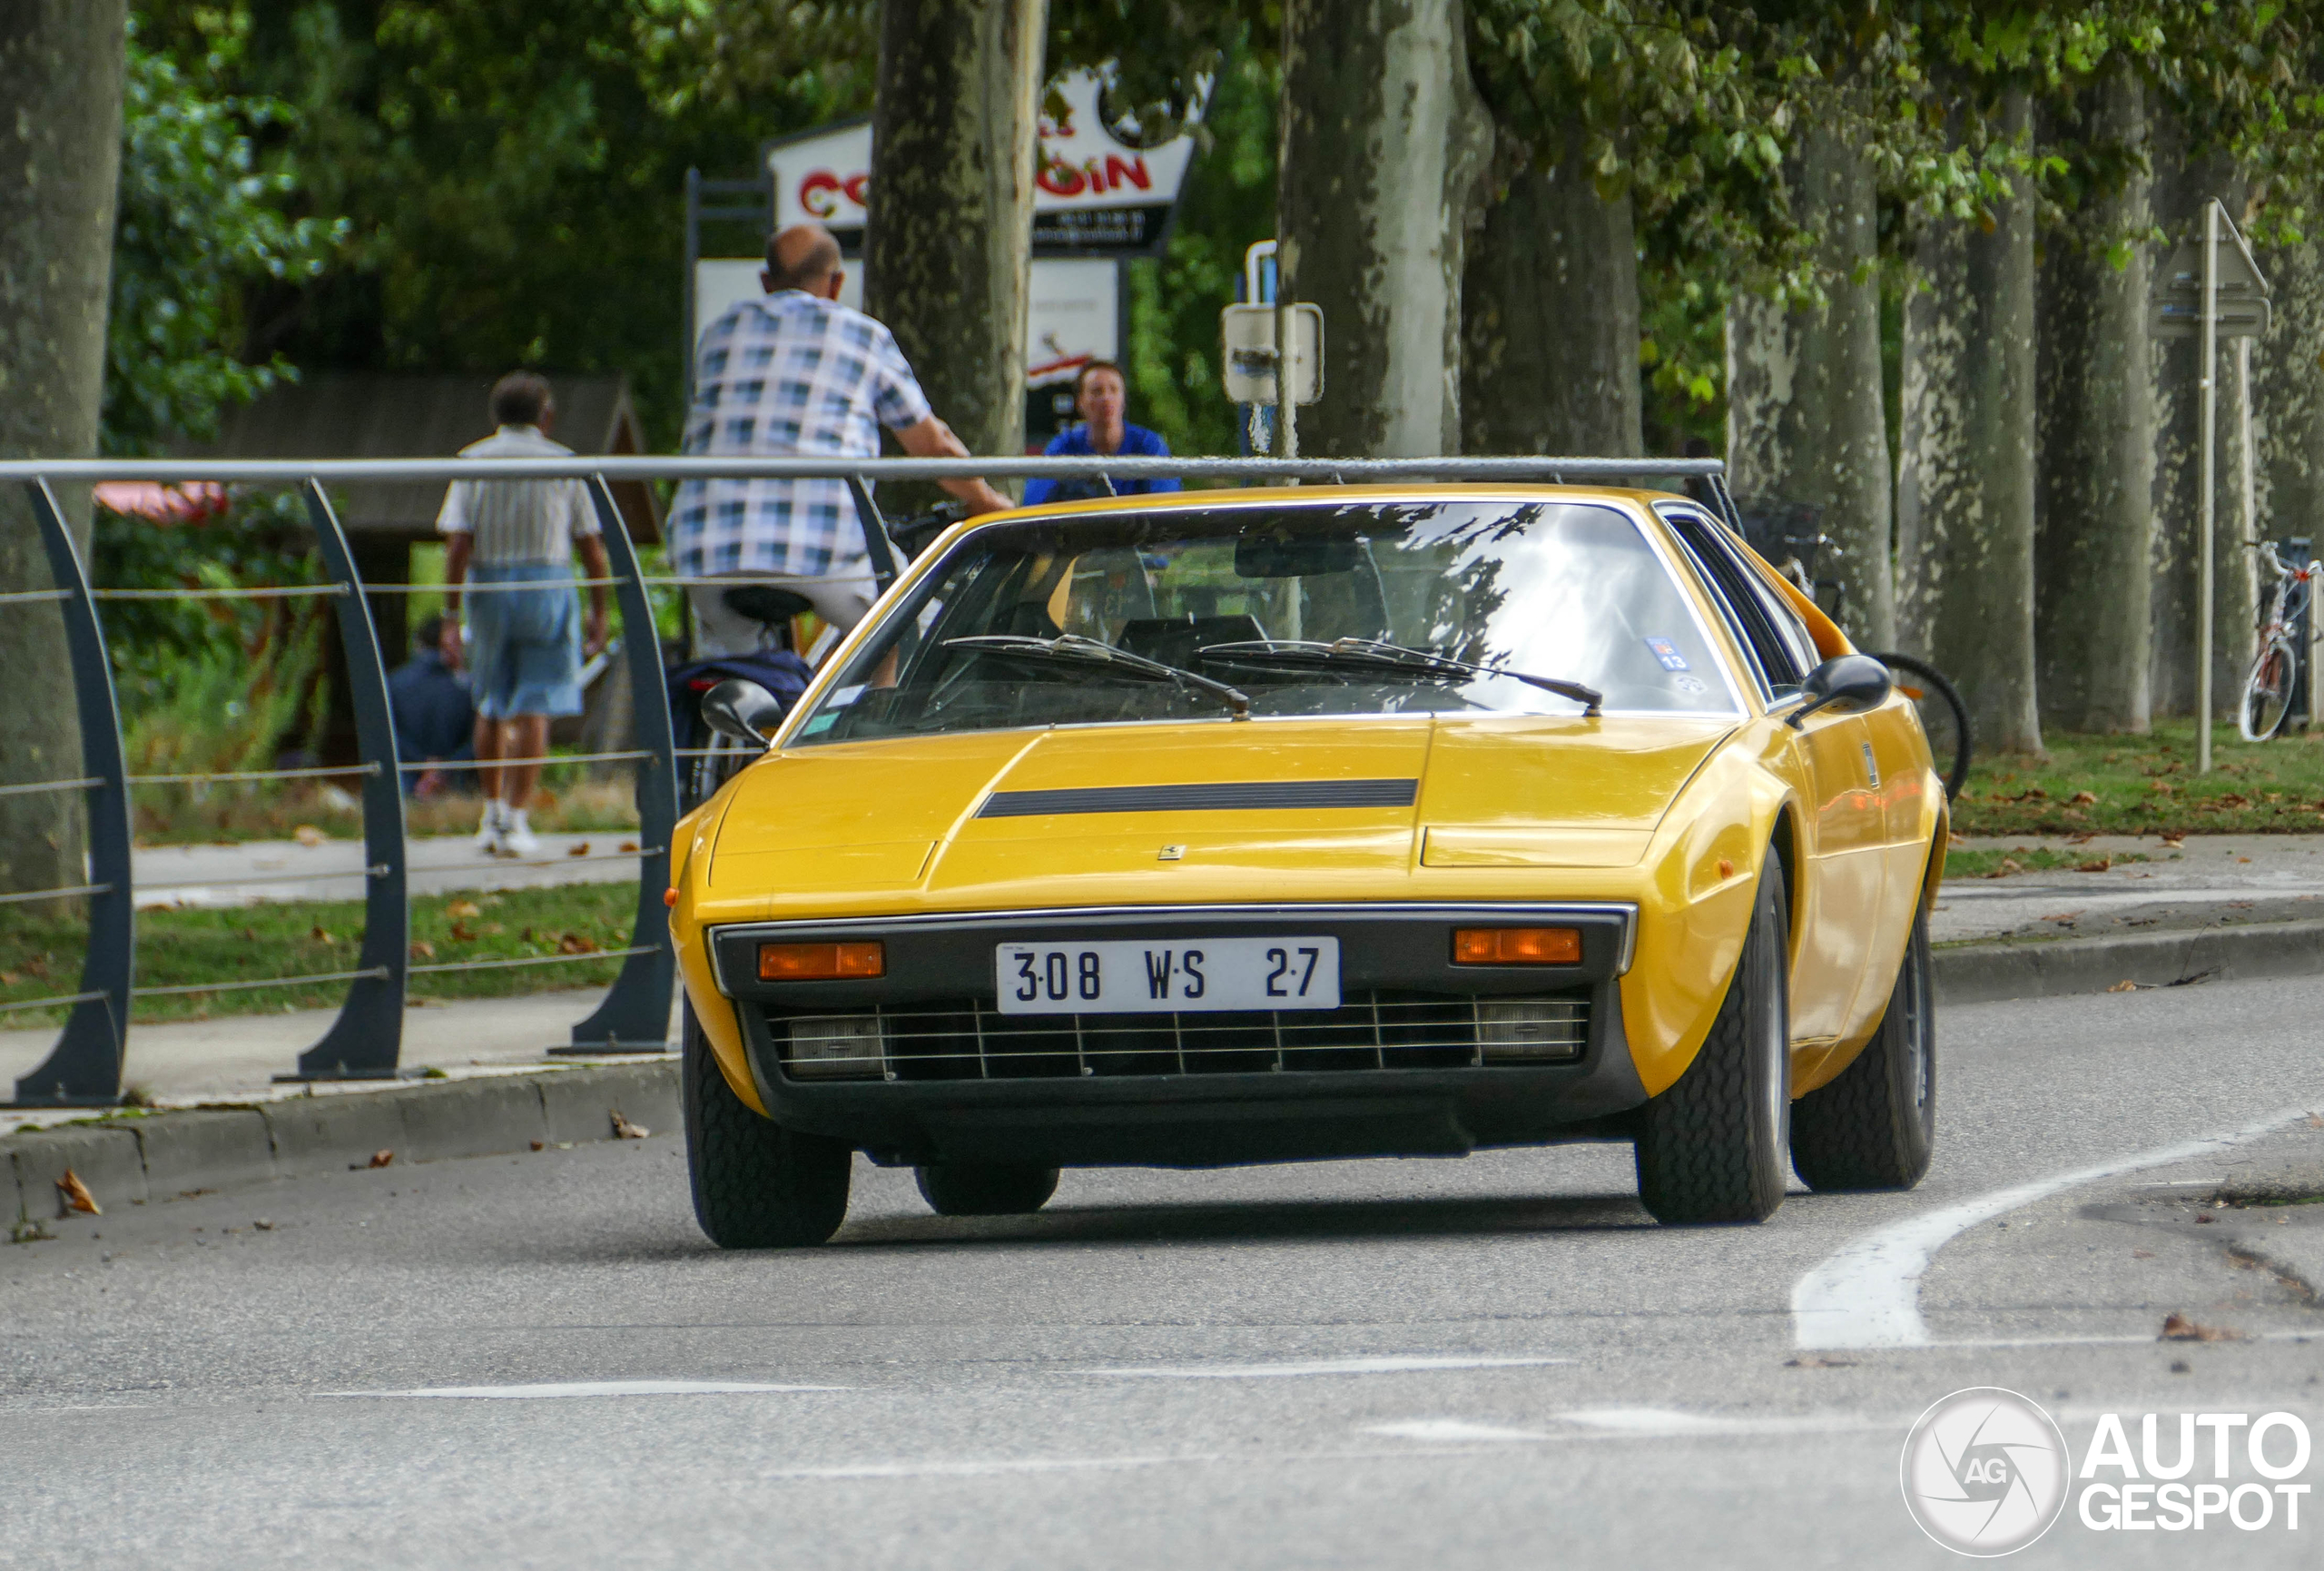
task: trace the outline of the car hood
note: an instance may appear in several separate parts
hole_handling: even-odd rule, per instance
[[[710,884],[721,897],[757,889],[803,894],[912,888],[1018,904],[1002,888],[1076,876],[1110,878],[1201,867],[1258,897],[1281,894],[1285,874],[1299,877],[1304,898],[1378,893],[1378,876],[1424,865],[1624,865],[1636,861],[1672,798],[1732,723],[1688,717],[1525,716],[1258,722],[996,732],[799,748],[762,760],[736,781],[716,838]]]

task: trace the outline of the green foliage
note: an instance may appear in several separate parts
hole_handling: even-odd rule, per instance
[[[337,224],[288,214],[296,182],[282,169],[261,170],[252,138],[293,126],[287,105],[270,97],[222,91],[215,84],[234,68],[236,39],[228,34],[187,66],[143,45],[133,25],[127,47],[124,117],[102,428],[104,451],[133,454],[155,451],[174,437],[207,438],[226,404],[247,400],[294,371],[281,356],[249,364],[241,358],[242,289],[255,279],[294,284],[320,273],[341,231]]]

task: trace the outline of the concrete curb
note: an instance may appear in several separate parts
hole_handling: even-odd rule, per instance
[[[535,1144],[612,1140],[616,1110],[634,1126],[672,1132],[682,1123],[676,1062],[670,1061],[484,1077],[443,1083],[283,1101],[237,1108],[195,1109],[106,1123],[30,1131],[0,1139],[0,1220],[53,1219],[61,1208],[55,1182],[69,1167],[107,1207],[366,1165],[376,1151],[392,1151],[399,1164],[528,1150]]]
[[[2107,992],[2127,980],[2144,987],[2174,986],[2201,982],[2324,974],[2324,921],[2302,921],[2108,938],[2017,944],[1978,944],[1938,949],[1933,956],[1938,997],[1943,1003],[1974,1003]]]

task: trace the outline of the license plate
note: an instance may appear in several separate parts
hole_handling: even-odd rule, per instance
[[[1334,1009],[1341,1005],[1338,940],[1328,936],[1002,944],[997,947],[996,972],[1000,1014],[1145,1013]]]

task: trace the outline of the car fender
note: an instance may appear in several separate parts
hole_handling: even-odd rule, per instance
[[[1732,741],[1718,749],[1672,805],[1648,852],[1649,881],[1641,901],[1632,966],[1621,982],[1623,1016],[1634,1067],[1649,1094],[1659,1094],[1683,1075],[1708,1036],[1739,960],[1761,875],[1768,870],[1777,835],[1796,797],[1795,788],[1748,746]]]
[[[708,922],[717,914],[708,886],[708,875],[717,835],[734,795],[732,779],[717,793],[677,823],[672,843],[677,856],[671,877],[677,897],[671,910],[670,935],[681,981],[694,1016],[724,1079],[744,1104],[763,1115],[767,1113],[749,1066],[740,1020],[734,1003],[718,988],[707,938]]]

